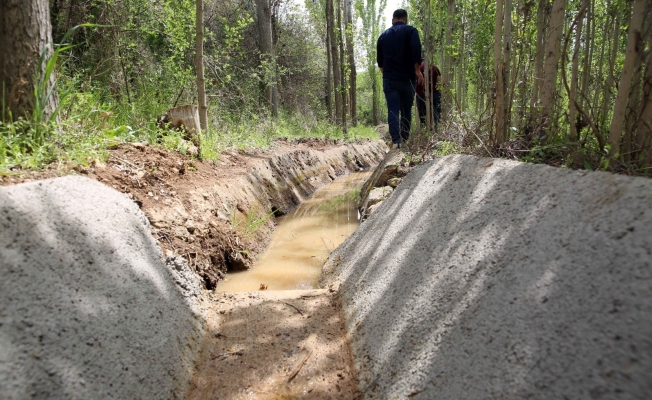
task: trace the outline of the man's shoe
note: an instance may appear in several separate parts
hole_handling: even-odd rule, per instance
[[[393,143],[391,147],[392,150],[396,149],[400,149],[401,145],[400,143]]]

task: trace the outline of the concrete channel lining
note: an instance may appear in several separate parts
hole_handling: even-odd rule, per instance
[[[346,322],[365,398],[392,399],[517,399],[645,399],[652,395],[652,180],[597,172],[575,171],[509,161],[457,155],[440,158],[417,167],[401,183],[393,194],[327,261],[321,284],[339,285]]]
[[[48,398],[87,399],[96,398],[121,398],[156,399],[182,397],[197,355],[203,328],[194,305],[201,281],[184,269],[184,264],[170,258],[170,270],[166,265],[160,250],[149,232],[149,223],[137,206],[124,195],[95,181],[81,177],[71,176],[0,189],[0,334],[0,399]]]

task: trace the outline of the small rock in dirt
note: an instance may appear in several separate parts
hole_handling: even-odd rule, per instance
[[[393,189],[391,186],[383,186],[385,187],[377,188],[373,189],[370,193],[368,199],[367,207],[370,207],[382,201],[388,197],[392,193]]]
[[[190,220],[188,220],[185,224],[185,226],[189,233],[192,234],[195,232],[196,228],[194,221]]]
[[[412,168],[408,166],[399,166],[396,172],[396,176],[399,177],[403,177],[407,175],[411,170]]]

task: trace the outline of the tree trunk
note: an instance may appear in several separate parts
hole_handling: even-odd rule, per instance
[[[640,86],[643,73],[643,61],[640,56],[636,61],[631,87],[629,92],[628,101],[625,118],[625,127],[621,151],[623,160],[628,164],[631,162],[633,140],[638,121],[638,114],[641,110],[640,97]]]
[[[598,60],[598,68],[597,79],[599,80],[599,84],[597,84],[595,90],[593,94],[593,100],[592,104],[597,110],[600,103],[600,95],[604,90],[604,82],[602,78],[603,77],[604,63],[605,49],[605,45],[608,40],[608,36],[607,29],[605,29],[604,35],[601,41],[601,45],[600,54]],[[593,24],[595,30],[596,23]],[[608,22],[606,25],[609,26]]]
[[[615,65],[619,47],[620,39],[620,20],[616,15],[614,18],[613,44],[610,55],[609,62],[609,74],[608,74],[603,94],[603,98],[601,108],[602,124],[606,124],[606,118],[608,114],[608,105],[611,95],[611,90],[612,90],[615,78],[614,73]]]
[[[646,63],[645,73],[643,83],[643,87],[640,116],[637,124],[635,139],[639,153],[637,154],[641,168],[652,169],[652,34],[648,34],[648,55]]]
[[[326,102],[328,114],[328,119],[332,122],[334,122],[333,113],[333,91],[332,68],[331,39],[330,30],[326,29],[326,52],[327,60],[326,83]]]
[[[503,47],[502,51],[503,61],[503,65],[502,69],[503,75],[503,92],[504,100],[502,114],[503,112],[503,122],[501,143],[509,140],[510,115],[511,103],[512,98],[508,89],[510,86],[511,51],[512,11],[512,0],[505,0],[505,4],[503,14],[504,21],[503,24]]]
[[[537,29],[536,50],[534,64],[535,69],[530,108],[531,115],[537,115],[536,109],[539,104],[539,93],[543,76],[545,36],[547,27],[546,20],[548,19],[550,10],[548,0],[539,0],[537,14]]]
[[[208,129],[207,106],[206,101],[205,82],[203,60],[203,42],[204,34],[203,11],[203,0],[196,0],[196,58],[195,63],[197,79],[198,107],[199,117],[201,130],[206,133]]]
[[[336,124],[341,125],[342,121],[342,93],[340,89],[341,81],[341,74],[337,42],[337,38],[335,32],[335,25],[333,0],[326,0],[326,10],[327,28],[330,36],[330,40],[332,63],[332,67],[334,88],[335,110],[335,120]]]
[[[265,75],[266,76],[265,97],[274,118],[278,117],[278,99],[277,88],[276,65],[276,60],[273,41],[270,4],[269,0],[256,0],[257,15],[260,40],[259,45],[260,47],[261,63],[266,62],[268,70]]]
[[[464,78],[464,67],[466,58],[464,54],[465,52],[465,16],[463,12],[462,17],[462,21],[460,25],[460,31],[459,35],[460,39],[460,48],[458,60],[457,65],[456,90],[457,102],[460,106],[462,112],[465,108],[463,104],[463,89],[465,81]]]
[[[586,23],[586,41],[584,46],[585,50],[582,71],[582,77],[580,89],[579,104],[584,106],[590,94],[589,82],[589,78],[591,71],[591,66],[593,61],[595,49],[595,23],[594,18],[595,0],[589,0],[591,3],[587,10]],[[585,106],[591,107],[590,103]]]
[[[613,157],[620,155],[620,142],[623,129],[623,125],[632,78],[639,53],[643,50],[640,42],[642,25],[645,14],[645,0],[635,0],[634,3],[628,33],[628,38],[624,64],[618,87],[618,92],[611,123],[608,141],[610,148],[609,154]]]
[[[454,87],[454,61],[452,53],[453,49],[453,36],[455,12],[455,0],[447,0],[447,12],[446,25],[444,59],[444,66],[440,71],[442,74],[442,83],[452,90]],[[443,97],[447,95],[450,91],[445,92],[441,89],[442,95],[442,106],[441,119],[443,120],[445,116],[449,115],[451,108],[451,101],[445,101]]]
[[[344,135],[347,136],[347,93],[345,51],[344,46],[345,34],[342,30],[342,0],[337,0],[337,26],[339,30],[337,37],[339,45],[339,54],[340,58],[339,63],[341,69],[340,72],[340,77],[339,86],[341,91],[342,105],[342,112],[341,125]]]
[[[41,104],[37,105],[34,93],[39,79],[43,79],[45,63],[52,53],[52,32],[50,20],[49,4],[47,0],[1,0],[0,5],[0,70],[0,106],[7,108],[0,111],[0,117],[4,120],[9,120],[9,112],[14,120],[20,117],[32,118],[34,112],[37,108],[42,109],[44,119],[50,118],[58,107],[58,95],[54,87],[56,82],[55,73],[51,74],[45,88],[41,90]],[[41,54],[45,54],[43,65],[39,65]],[[51,96],[45,96],[52,89]]]
[[[497,0],[496,3],[495,29],[494,34],[494,63],[495,85],[495,93],[496,93],[494,110],[495,114],[495,126],[496,132],[494,138],[494,145],[498,145],[502,143],[503,131],[505,124],[503,111],[505,107],[504,90],[504,78],[502,56],[502,34],[504,19],[504,4],[503,0]]]
[[[357,92],[356,88],[357,84],[356,79],[356,72],[354,51],[353,38],[353,31],[354,29],[352,13],[352,0],[345,0],[346,2],[345,16],[346,30],[346,44],[348,56],[349,72],[349,103],[351,119],[351,124],[355,127],[357,124]]]
[[[583,18],[580,18],[576,26],[574,49],[573,50],[571,72],[571,88],[569,98],[569,112],[570,134],[570,140],[579,140],[576,121],[577,117],[577,110],[574,102],[579,100],[577,99],[578,81],[579,59],[580,44],[583,24]],[[582,4],[587,3],[587,0],[582,0]]]
[[[566,0],[554,0],[553,3],[548,32],[549,36],[545,48],[545,53],[543,75],[540,91],[540,107],[541,111],[537,119],[542,124],[548,140],[552,135],[547,134],[549,129],[553,111],[555,104],[555,98],[557,83],[557,75],[560,56],[561,40],[564,29],[564,21]]]

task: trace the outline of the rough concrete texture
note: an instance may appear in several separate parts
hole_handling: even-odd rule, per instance
[[[416,167],[401,183],[390,198],[332,255],[326,265],[322,284],[339,284],[346,322],[365,398],[458,399],[643,399],[652,397],[652,180],[598,172],[572,171],[540,165],[462,156],[448,156]]]
[[[160,250],[150,234],[148,221],[136,205],[124,195],[90,179],[70,176],[0,189],[0,370],[0,399],[50,398],[89,399],[95,398],[144,399],[174,398],[184,394],[198,350],[203,328],[195,310],[200,281],[196,276],[190,277],[184,263],[173,259],[167,260],[174,273],[166,265]],[[175,279],[185,287],[182,293],[175,284]]]

